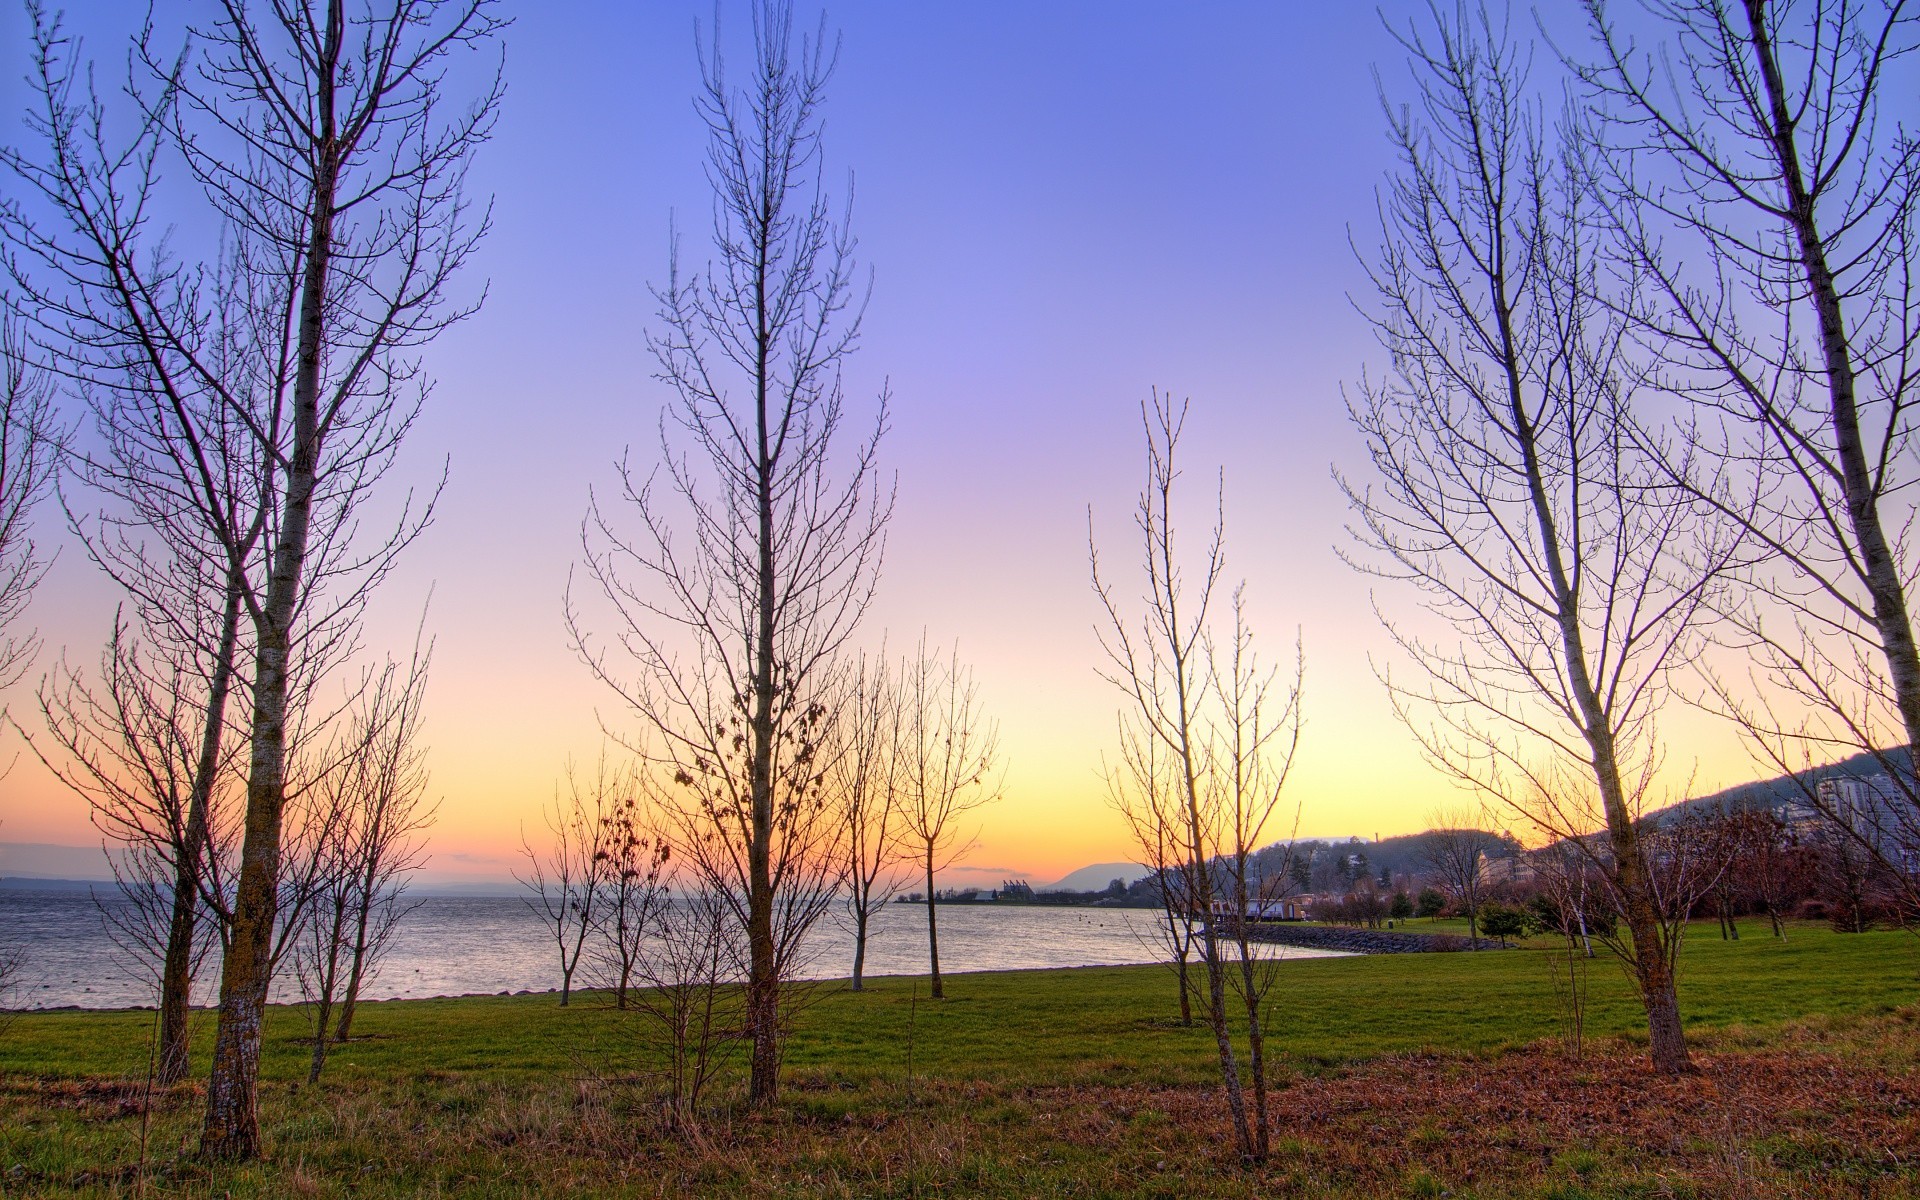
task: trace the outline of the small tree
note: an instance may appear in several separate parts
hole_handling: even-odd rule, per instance
[[[619,463],[619,510],[594,497],[583,530],[584,567],[607,610],[611,639],[593,635],[569,588],[567,617],[572,643],[593,674],[619,696],[638,727],[618,736],[673,788],[661,796],[677,859],[731,905],[747,946],[747,1032],[752,1044],[748,1103],[762,1108],[775,1100],[790,998],[812,927],[832,906],[842,880],[839,825],[824,787],[821,756],[849,644],[875,588],[893,496],[876,465],[887,418],[883,391],[868,433],[849,442],[841,371],[855,347],[864,303],[844,214],[837,216],[822,191],[821,109],[836,53],[824,32],[797,37],[788,0],[754,0],[751,61],[741,88],[726,71],[718,38],[703,60],[697,107],[707,133],[707,177],[714,192],[711,265],[683,273],[677,246],[649,347],[671,396],[657,423],[661,449],[657,469]]]
[[[1415,913],[1414,903],[1405,890],[1397,890],[1394,894],[1391,901],[1388,914],[1392,919],[1403,921],[1412,917]]]
[[[665,903],[658,913],[653,935],[644,942],[637,964],[637,978],[646,985],[631,996],[637,1034],[644,1061],[662,1064],[657,1070],[663,1082],[670,1126],[697,1138],[702,1099],[718,1076],[737,1055],[740,1043],[737,1033],[744,1015],[745,955],[730,900],[698,888]]]
[[[651,823],[644,809],[637,772],[624,772],[612,790],[613,797],[605,815],[601,843],[607,856],[604,893],[594,915],[595,933],[592,957],[601,981],[613,991],[616,1009],[625,1009],[650,940],[659,936],[658,926],[670,901],[665,878],[671,856],[671,842]]]
[[[991,777],[998,755],[998,726],[986,717],[970,669],[962,666],[954,648],[943,662],[930,652],[923,637],[913,657],[903,666],[901,687],[900,775],[902,823],[925,879],[932,999],[944,998],[938,948],[936,872],[950,865],[973,844],[971,835],[963,836],[961,825],[967,814],[999,798],[999,781]]]
[[[1422,918],[1433,919],[1442,916],[1446,909],[1446,897],[1440,890],[1430,887],[1422,889],[1418,895],[1414,915]]]
[[[1255,846],[1276,810],[1298,732],[1299,675],[1282,687],[1276,674],[1257,665],[1240,592],[1234,592],[1232,633],[1216,638],[1214,604],[1224,571],[1224,521],[1215,522],[1195,575],[1179,552],[1174,520],[1175,460],[1188,407],[1156,391],[1142,407],[1147,472],[1135,519],[1141,540],[1145,603],[1124,606],[1102,568],[1090,529],[1090,574],[1103,613],[1098,632],[1107,661],[1101,672],[1128,700],[1120,720],[1123,771],[1115,794],[1147,855],[1164,854],[1152,843],[1164,837],[1178,868],[1180,901],[1199,923],[1209,1025],[1215,1041],[1236,1149],[1247,1160],[1263,1159],[1269,1149],[1265,1104],[1263,1004],[1273,980],[1268,963],[1256,962],[1247,931],[1249,902],[1260,894],[1253,870]],[[1254,1112],[1249,1114],[1229,1009],[1230,990],[1241,998],[1252,1064]],[[1229,967],[1228,952],[1239,948],[1240,970]]]
[[[426,796],[429,780],[422,741],[424,699],[432,655],[431,642],[424,649],[417,645],[404,671],[390,659],[365,693],[364,741],[353,766],[357,803],[347,846],[350,875],[344,882],[351,920],[346,943],[348,971],[333,1040],[347,1043],[363,986],[376,975],[401,919],[417,905],[404,895],[411,875],[424,863],[422,840],[438,809]]]
[[[904,762],[902,698],[904,684],[892,676],[883,652],[873,660],[861,657],[853,669],[849,692],[834,722],[828,772],[831,789],[845,823],[842,845],[846,863],[846,914],[855,940],[850,989],[862,991],[867,944],[871,920],[904,885]]]
[[[1480,926],[1487,936],[1495,938],[1503,949],[1511,939],[1517,939],[1525,936],[1528,930],[1527,914],[1521,909],[1496,902],[1489,902],[1481,911]]]
[[[1423,836],[1420,853],[1422,862],[1468,920],[1471,943],[1476,950],[1479,942],[1478,916],[1485,890],[1486,850],[1500,843],[1496,836],[1477,827],[1485,814],[1466,807],[1435,810],[1428,818],[1432,828]]]
[[[615,857],[608,844],[616,811],[622,803],[622,780],[602,751],[592,780],[583,782],[570,763],[567,773],[567,791],[564,800],[558,793],[544,812],[550,842],[545,850],[538,850],[522,836],[523,851],[528,861],[527,875],[515,877],[530,894],[525,901],[555,940],[561,975],[560,1006],[569,1006],[574,975],[601,916],[601,908],[614,869]]]
[[[1198,987],[1190,968],[1204,918],[1187,886],[1188,878],[1176,777],[1170,773],[1170,757],[1160,739],[1138,736],[1134,727],[1123,718],[1118,724],[1121,764],[1106,771],[1110,803],[1119,812],[1132,834],[1138,863],[1150,872],[1149,879],[1160,905],[1162,919],[1154,924],[1155,943],[1165,950],[1177,982],[1181,1026],[1192,1026],[1192,998]]]

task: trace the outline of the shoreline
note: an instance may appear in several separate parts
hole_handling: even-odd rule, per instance
[[[1048,966],[993,968],[958,971],[942,969],[942,977],[948,979],[992,976],[1058,974],[1086,971],[1170,969],[1172,962],[1095,963]],[[360,1006],[474,1000],[492,1000],[559,995],[558,986],[541,989],[518,989],[489,992],[448,993],[423,996],[363,997],[357,1002]],[[7,1017],[46,1015],[117,1014],[154,1013],[157,1007],[150,1004],[107,1006],[63,1005],[0,1010]],[[1363,952],[1332,950],[1290,960],[1301,962],[1367,957]],[[865,974],[863,982],[872,983],[927,979],[927,973]],[[796,985],[837,985],[850,992],[848,976],[836,976],[828,978],[794,981]],[[576,987],[571,994],[575,997],[611,995],[611,989],[599,987]],[[268,1008],[290,1010],[309,1005],[312,1001],[269,1001]],[[217,1010],[217,1004],[196,1004],[188,1006],[191,1013],[210,1013]]]

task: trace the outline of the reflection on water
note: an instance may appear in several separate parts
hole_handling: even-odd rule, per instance
[[[366,991],[368,998],[401,998],[545,990],[558,986],[560,974],[556,941],[520,899],[508,897],[426,897],[400,926],[385,965]],[[1013,906],[982,904],[942,907],[939,912],[942,971],[954,972],[1146,963],[1164,959],[1151,911]],[[153,986],[107,936],[96,901],[84,894],[0,889],[0,928],[25,957],[23,976],[8,1006],[111,1008],[153,1003]],[[867,960],[869,975],[924,973],[927,963],[926,919],[923,905],[889,904],[870,930]],[[816,927],[808,944],[809,978],[832,978],[850,971],[853,937],[831,915]],[[217,987],[218,963],[208,961],[196,985],[196,1003],[210,1003]],[[284,971],[275,984],[275,1000],[297,1000],[297,989]],[[1288,949],[1286,957],[1317,957],[1325,952]]]

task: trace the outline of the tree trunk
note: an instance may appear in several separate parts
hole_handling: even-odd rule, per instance
[[[356,930],[349,968],[347,985],[342,1002],[335,1040],[344,1044],[349,1040],[351,1025],[363,980],[368,947],[368,926],[371,903],[369,894],[363,889],[358,900],[356,918]]]
[[[240,581],[230,576],[226,589],[220,641],[216,650],[182,844],[177,848],[170,923],[162,976],[160,1038],[154,1082],[168,1088],[185,1078],[189,1070],[189,1041],[188,1018],[191,1002],[193,951],[199,922],[200,890],[210,848],[209,841],[209,811],[224,731],[224,716],[231,687],[241,602]]]
[[[325,45],[319,66],[317,158],[299,306],[292,445],[281,524],[273,545],[266,601],[255,618],[256,643],[250,771],[241,867],[231,937],[223,965],[220,1008],[200,1153],[209,1158],[237,1162],[259,1157],[257,1100],[259,1057],[275,927],[285,787],[290,638],[302,585],[319,455],[319,395],[339,149],[335,135],[334,82],[346,24],[341,0],[333,0],[328,9]]]
[[[942,977],[939,964],[937,934],[936,900],[934,886],[933,845],[929,839],[925,871],[927,887],[926,895],[930,956],[931,987],[930,996],[934,999],[944,998]]]
[[[856,992],[863,991],[863,977],[868,925],[868,915],[864,899],[856,910],[856,939],[851,982],[851,990]]]
[[[285,644],[277,636],[274,644],[261,646],[256,681],[254,740],[240,875],[231,936],[223,963],[218,1021],[201,1149],[206,1158],[240,1162],[258,1157],[257,1075],[277,904],[284,769]]]
[[[180,1082],[189,1071],[189,1038],[188,1021],[192,975],[192,955],[197,926],[198,884],[197,873],[183,855],[176,862],[169,927],[162,972],[160,1002],[160,1033],[155,1068],[155,1085],[165,1088]]]
[[[1245,1099],[1227,1020],[1225,970],[1211,912],[1207,921],[1203,928],[1203,954],[1207,971],[1209,994],[1209,1022],[1214,1034],[1222,1071],[1223,1086],[1233,1121],[1237,1150],[1244,1159],[1255,1154],[1248,1124]]]
[[[1254,1093],[1253,1134],[1253,1153],[1256,1161],[1265,1161],[1269,1154],[1269,1123],[1267,1082],[1265,1077],[1264,1036],[1259,995],[1256,989],[1256,969],[1248,940],[1243,936],[1239,939],[1247,1015],[1250,1058],[1249,1067]]]
[[[1920,744],[1920,663],[1899,569],[1878,513],[1876,496],[1859,425],[1855,371],[1841,305],[1840,291],[1829,262],[1793,135],[1794,121],[1777,57],[1765,25],[1765,0],[1745,0],[1745,9],[1770,111],[1769,133],[1788,199],[1789,221],[1795,233],[1808,292],[1818,315],[1832,426],[1848,515],[1858,546],[1859,564],[1872,598],[1875,624],[1888,665],[1895,703],[1903,722],[1909,750]]]
[[[757,562],[757,610],[749,656],[751,707],[749,726],[751,825],[748,853],[748,916],[749,970],[746,1020],[751,1040],[749,1102],[753,1108],[769,1107],[777,1096],[779,1057],[779,977],[773,928],[772,841],[774,828],[773,763],[776,645],[777,565],[775,555],[774,491],[777,469],[769,408],[774,334],[769,307],[769,254],[778,214],[768,197],[758,212],[754,270],[756,433],[754,488]]]
[[[1180,1018],[1182,1027],[1192,1027],[1193,1021],[1190,995],[1191,989],[1189,961],[1190,952],[1184,949],[1178,954],[1178,971],[1180,994]]]
[[[1656,952],[1642,954],[1636,945],[1634,968],[1649,1022],[1651,1060],[1655,1070],[1664,1075],[1690,1074],[1696,1070],[1688,1052],[1678,1006],[1675,981],[1664,956]]]
[[[1624,800],[1610,738],[1604,741],[1604,754],[1596,754],[1603,801],[1606,807],[1615,876],[1632,942],[1631,966],[1649,1020],[1650,1052],[1655,1071],[1670,1075],[1692,1073],[1695,1069],[1689,1055],[1679,1014],[1676,980],[1671,968],[1672,952],[1655,903],[1645,855]]]
[[[317,1006],[315,1032],[308,1076],[308,1084],[317,1083],[322,1073],[328,1049],[331,1043],[327,1028],[331,1020],[333,1004],[330,995],[323,995]]]
[[[1239,956],[1249,1047],[1249,1067],[1254,1093],[1254,1109],[1252,1125],[1252,1154],[1255,1161],[1264,1162],[1269,1154],[1268,1110],[1264,1055],[1264,1032],[1261,1019],[1261,993],[1258,987],[1258,970],[1248,934],[1249,900],[1246,881],[1248,876],[1247,848],[1241,835],[1237,832],[1232,924]]]
[[[341,937],[346,925],[345,899],[336,898],[330,917],[330,932],[319,971],[313,1044],[308,1081],[315,1084],[321,1076],[330,1044],[329,1029],[334,1009],[340,967]]]

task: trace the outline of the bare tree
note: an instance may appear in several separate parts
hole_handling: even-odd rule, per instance
[[[1731,543],[1665,491],[1657,444],[1629,408],[1637,376],[1618,322],[1600,296],[1596,235],[1580,141],[1549,125],[1528,86],[1526,57],[1489,18],[1464,7],[1401,35],[1415,75],[1416,105],[1387,112],[1401,164],[1382,198],[1383,244],[1369,270],[1379,306],[1372,320],[1393,365],[1387,380],[1363,382],[1348,407],[1370,455],[1378,490],[1342,479],[1368,559],[1356,566],[1419,591],[1425,611],[1460,638],[1457,644],[1425,639],[1413,625],[1387,624],[1424,681],[1411,687],[1386,677],[1397,707],[1438,767],[1553,837],[1592,849],[1631,931],[1619,944],[1648,1014],[1654,1068],[1669,1073],[1690,1070],[1672,968],[1680,929],[1666,921],[1639,819],[1661,757],[1652,720],[1695,644]]]
[[[33,592],[50,563],[32,537],[32,513],[51,487],[63,433],[58,424],[53,379],[33,364],[22,324],[14,319],[4,297],[0,297],[0,687],[12,686],[25,672],[39,649],[38,635],[20,632],[18,626]]]
[[[423,704],[431,657],[431,645],[417,650],[406,668],[390,660],[361,686],[355,711],[339,735],[342,744],[326,774],[314,784],[319,827],[312,916],[296,953],[302,987],[313,1006],[315,1034],[308,1081],[318,1080],[331,1042],[347,1042],[361,989],[375,972],[399,922],[411,908],[404,897],[408,877],[423,861],[422,833],[435,812],[425,795],[428,781],[420,738]]]
[[[1175,820],[1167,823],[1177,842],[1182,895],[1201,920],[1202,957],[1207,977],[1207,1014],[1216,1045],[1237,1151],[1244,1158],[1254,1158],[1265,1135],[1251,1126],[1229,1019],[1226,927],[1215,912],[1221,893],[1215,877],[1215,859],[1230,846],[1222,837],[1221,807],[1227,793],[1215,784],[1219,743],[1214,736],[1222,686],[1211,657],[1210,616],[1225,566],[1223,498],[1196,576],[1186,575],[1187,562],[1177,550],[1173,497],[1179,474],[1174,460],[1188,408],[1155,391],[1141,412],[1147,447],[1147,472],[1135,519],[1142,541],[1143,609],[1137,616],[1120,601],[1110,580],[1103,577],[1091,528],[1089,554],[1093,584],[1104,614],[1098,633],[1108,662],[1101,674],[1127,697],[1121,728],[1124,761],[1146,764],[1159,754]],[[1151,803],[1159,787],[1135,795]]]
[[[900,778],[903,837],[911,843],[925,882],[932,999],[945,998],[938,949],[936,873],[952,865],[973,843],[960,827],[967,814],[999,798],[999,780],[992,777],[998,757],[998,726],[985,715],[970,668],[961,666],[956,648],[942,661],[930,651],[923,636],[914,655],[903,665],[900,683]]]
[[[753,55],[744,88],[733,88],[717,41],[704,61],[698,105],[709,134],[708,175],[714,190],[714,263],[683,275],[677,253],[669,284],[656,292],[662,328],[649,342],[672,399],[660,417],[660,466],[644,473],[623,459],[620,470],[624,516],[593,501],[583,532],[586,572],[610,610],[615,632],[609,643],[592,634],[569,589],[568,623],[580,656],[638,718],[630,747],[672,784],[675,855],[731,903],[748,947],[747,1026],[752,1045],[749,1102],[764,1107],[776,1097],[788,983],[799,969],[806,931],[829,909],[842,872],[820,759],[846,644],[873,595],[892,496],[879,477],[874,457],[887,420],[884,394],[870,434],[846,450],[841,369],[854,347],[863,301],[855,280],[852,238],[822,192],[819,112],[835,54],[824,33],[797,37],[786,0],[758,0],[753,7]]]
[[[884,649],[872,661],[863,656],[852,667],[849,693],[838,706],[828,770],[829,786],[845,826],[841,841],[846,864],[846,912],[855,941],[850,990],[862,991],[868,935],[872,919],[903,886],[903,802],[902,687],[889,670]]]
[[[1434,810],[1427,818],[1429,827],[1421,843],[1420,858],[1430,877],[1452,896],[1468,916],[1471,946],[1479,948],[1477,920],[1484,892],[1486,851],[1499,843],[1499,839],[1480,828],[1481,812],[1471,806]]]
[[[1608,142],[1604,194],[1625,256],[1644,283],[1623,309],[1664,368],[1664,382],[1692,400],[1689,441],[1723,470],[1703,480],[1676,466],[1672,473],[1702,503],[1743,526],[1754,548],[1722,630],[1744,679],[1709,675],[1709,696],[1772,770],[1799,778],[1809,806],[1826,804],[1807,768],[1868,750],[1900,794],[1898,835],[1861,852],[1898,858],[1920,851],[1920,790],[1915,786],[1911,751],[1920,743],[1920,667],[1911,614],[1915,405],[1920,396],[1920,143],[1889,105],[1913,96],[1920,17],[1904,0],[1792,3],[1644,0],[1652,50],[1636,44],[1603,0],[1587,0],[1591,60],[1581,67]]]
[[[34,8],[41,159],[8,153],[7,165],[57,210],[62,228],[34,223],[16,203],[4,208],[13,269],[64,372],[83,386],[156,397],[186,445],[190,501],[201,506],[224,578],[239,589],[250,638],[248,789],[232,929],[223,962],[219,1023],[201,1148],[214,1159],[258,1156],[256,1096],[262,1013],[270,983],[291,766],[300,755],[288,699],[352,650],[360,605],[425,520],[410,507],[375,544],[357,544],[358,511],[388,467],[426,392],[416,350],[470,308],[449,301],[449,282],[487,226],[462,197],[465,163],[489,132],[501,92],[497,73],[472,106],[449,114],[439,100],[451,56],[490,39],[500,26],[487,0],[335,0],[323,9],[224,0],[180,56],[159,50],[151,24],[134,43],[128,94],[136,110],[131,144],[109,147],[105,111],[74,66],[57,25]],[[212,462],[191,453],[209,404],[248,432],[257,448],[248,493],[259,524],[231,521]],[[216,226],[226,247],[215,268],[187,264],[156,222],[160,162],[183,162],[187,205]],[[207,350],[211,331],[234,328],[206,310],[215,297],[242,298],[243,370]],[[230,266],[230,288],[208,282]]]
[[[523,852],[528,860],[527,875],[515,877],[530,894],[525,902],[554,938],[561,972],[560,1006],[569,1006],[574,976],[599,921],[615,858],[608,845],[616,813],[628,793],[623,785],[631,782],[610,766],[603,750],[591,780],[584,783],[569,763],[566,796],[557,794],[543,814],[549,837],[546,850],[537,849],[522,836]]]
[[[1534,851],[1530,858],[1551,918],[1547,926],[1560,937],[1546,952],[1547,965],[1563,1017],[1566,1049],[1577,1059],[1583,1054],[1588,992],[1588,963],[1594,956],[1588,919],[1604,889],[1590,865],[1590,856],[1561,841]],[[1601,924],[1603,933],[1613,920],[1610,910]]]
[[[142,644],[121,615],[117,615],[94,682],[63,662],[40,686],[38,700],[50,745],[29,734],[29,744],[57,778],[87,801],[93,824],[120,853],[108,855],[121,893],[132,903],[109,918],[122,945],[156,978],[160,1015],[154,1081],[165,1088],[179,1082],[188,1072],[188,1020],[194,980],[208,948],[224,944],[238,834],[234,800],[239,780],[234,746],[205,725],[225,718],[225,697],[213,696],[222,673],[218,660],[209,662],[199,636],[180,643]]]
[[[638,977],[646,986],[633,997],[647,1060],[665,1063],[659,1073],[665,1080],[670,1123],[677,1130],[698,1138],[702,1098],[736,1055],[737,1033],[744,1015],[744,948],[729,899],[698,888],[671,900],[660,912],[656,935],[648,940],[639,960]]]
[[[11,1023],[14,1015],[14,992],[23,973],[26,962],[23,950],[7,941],[0,941],[0,1034],[4,1034]]]
[[[1181,1025],[1192,1025],[1192,997],[1199,987],[1192,978],[1191,961],[1205,920],[1188,893],[1181,804],[1174,778],[1168,771],[1168,754],[1160,741],[1150,736],[1141,737],[1123,716],[1119,723],[1120,765],[1106,769],[1110,803],[1124,820],[1133,838],[1138,863],[1149,872],[1161,908],[1162,920],[1154,925],[1156,943],[1165,949],[1177,981]]]
[[[89,409],[91,438],[74,437],[66,463],[73,490],[62,493],[70,526],[89,557],[128,597],[92,686],[64,667],[41,691],[41,708],[58,749],[66,754],[104,832],[129,852],[119,861],[139,868],[124,884],[130,893],[166,906],[156,1081],[170,1086],[186,1072],[187,1007],[202,945],[231,882],[218,877],[233,847],[220,839],[238,833],[219,801],[230,801],[239,764],[230,730],[247,726],[247,693],[234,687],[246,651],[241,632],[246,582],[274,497],[256,486],[269,455],[243,418],[212,393],[187,394],[131,354],[147,322],[86,290],[49,307],[63,328],[78,330],[59,358]],[[233,269],[224,264],[202,282],[211,297],[201,304],[198,287],[184,288],[162,310],[194,331],[193,355],[211,375],[247,379],[252,318]],[[97,769],[115,759],[142,767],[123,779],[106,780]],[[77,227],[96,211],[84,193],[68,207]],[[290,692],[289,710],[296,710],[315,670]],[[127,779],[145,783],[144,799],[123,792]],[[114,702],[106,708],[91,705],[88,686]],[[56,159],[88,161],[69,143]],[[93,513],[80,508],[81,497],[101,502]],[[61,268],[77,271],[77,264],[54,256]],[[102,162],[106,151],[96,143],[91,158]]]
[[[11,1024],[15,1013],[15,994],[26,965],[26,958],[22,949],[15,943],[10,935],[0,933],[0,1035],[4,1035]]]
[[[1746,857],[1737,867],[1768,916],[1773,936],[1784,941],[1788,934],[1783,918],[1788,915],[1789,898],[1804,882],[1809,855],[1796,830],[1773,811],[1755,811],[1745,814],[1747,834],[1743,841]]]
[[[432,655],[432,644],[416,647],[404,671],[396,661],[386,663],[370,687],[363,689],[364,733],[350,767],[356,779],[354,822],[348,844],[351,873],[346,883],[351,923],[346,941],[349,968],[333,1040],[347,1043],[362,986],[375,975],[401,919],[417,905],[404,895],[410,876],[424,864],[424,833],[436,815],[438,805],[427,798],[426,748],[421,742],[424,702]]]
[[[1213,671],[1220,698],[1220,715],[1210,756],[1216,776],[1212,786],[1223,793],[1218,806],[1225,829],[1221,862],[1225,906],[1219,915],[1237,951],[1238,971],[1229,976],[1245,1010],[1249,1074],[1253,1087],[1252,1133],[1255,1159],[1264,1160],[1269,1152],[1269,1124],[1265,1040],[1268,998],[1278,980],[1278,956],[1253,937],[1251,928],[1263,891],[1254,856],[1281,810],[1283,791],[1300,738],[1303,655],[1296,641],[1293,672],[1289,678],[1260,662],[1245,611],[1243,586],[1234,590],[1231,637],[1224,651],[1212,645]],[[1298,835],[1298,809],[1289,834]],[[1284,875],[1291,851],[1278,863]]]
[[[312,1033],[308,1083],[319,1081],[331,1042],[331,1028],[348,968],[348,946],[353,926],[353,882],[356,876],[352,844],[358,799],[353,770],[336,770],[318,784],[313,794],[319,799],[310,852],[314,882],[311,912],[291,945],[294,973],[304,999],[308,1002]]]
[[[670,902],[665,877],[671,855],[671,844],[645,808],[643,790],[635,771],[623,772],[611,790],[613,798],[602,814],[603,828],[598,841],[607,857],[604,890],[594,921],[597,937],[593,945],[593,961],[599,977],[613,991],[616,1009],[626,1009],[649,941],[657,935],[664,905]]]
[[[0,688],[18,682],[38,652],[39,640],[36,634],[20,632],[18,625],[34,589],[50,564],[32,539],[32,514],[52,484],[62,432],[58,427],[52,381],[31,362],[28,344],[5,296],[0,296]],[[23,956],[9,934],[0,931],[0,1029],[4,1028],[12,989],[22,970]]]

